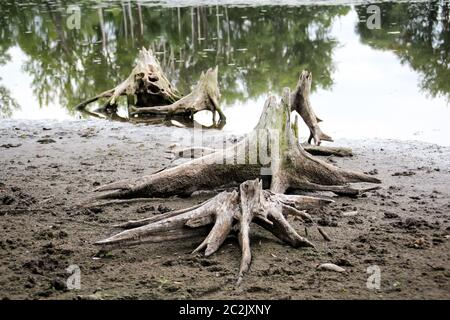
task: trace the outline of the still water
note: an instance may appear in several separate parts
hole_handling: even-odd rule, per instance
[[[414,3],[380,3],[381,29],[368,29],[366,22],[368,5],[319,5],[303,4],[284,6],[209,5],[189,7],[179,7],[170,2],[92,1],[77,1],[81,15],[80,29],[68,29],[67,20],[71,16],[70,1],[2,1],[0,7],[0,118],[27,119],[85,119],[73,107],[82,100],[115,86],[127,77],[131,70],[139,47],[152,47],[169,77],[181,93],[188,93],[203,71],[218,64],[222,107],[227,117],[226,131],[242,133],[251,130],[256,123],[268,93],[281,94],[283,86],[294,87],[302,68],[313,72],[312,104],[320,118],[324,119],[323,130],[336,138],[388,138],[421,140],[450,146],[450,5],[448,1],[438,1]],[[195,119],[204,124],[211,122],[211,115],[199,113]],[[302,136],[307,135],[304,127]]]

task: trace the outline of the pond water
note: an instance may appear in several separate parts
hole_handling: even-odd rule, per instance
[[[226,131],[241,133],[250,131],[256,123],[268,92],[279,95],[286,86],[294,88],[302,68],[313,72],[312,104],[320,118],[324,119],[323,130],[336,138],[385,138],[418,140],[450,145],[450,5],[448,1],[438,1],[414,3],[379,3],[381,28],[371,30],[367,25],[367,5],[354,4],[314,5],[310,4],[265,6],[225,5],[177,6],[177,2],[79,1],[81,28],[70,29],[67,22],[73,13],[70,1],[2,1],[0,6],[0,117],[18,119],[86,119],[72,108],[81,101],[113,87],[126,78],[131,70],[139,48],[148,46],[155,52],[168,76],[182,93],[188,93],[202,71],[217,65],[219,69],[219,83],[222,95],[221,104],[227,116]],[[199,113],[195,119],[204,124],[211,122],[211,115]],[[308,135],[302,126],[302,136]]]

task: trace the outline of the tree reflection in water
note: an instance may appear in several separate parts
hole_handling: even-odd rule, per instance
[[[69,30],[66,25],[68,6],[74,3],[67,0],[30,2],[18,5],[12,0],[0,1],[0,65],[8,62],[9,49],[18,46],[26,58],[22,68],[31,81],[31,89],[38,105],[43,108],[54,102],[74,114],[73,106],[85,99],[113,87],[128,76],[140,47],[151,47],[156,53],[167,74],[182,93],[188,93],[197,80],[201,72],[215,65],[219,65],[219,82],[224,106],[260,97],[270,91],[281,92],[283,87],[295,85],[300,69],[308,69],[314,74],[313,91],[319,88],[330,89],[333,83],[333,52],[339,41],[331,36],[331,28],[335,18],[350,13],[351,6],[247,7],[233,7],[221,6],[166,8],[128,2],[111,2],[81,1],[81,30]],[[449,3],[441,0],[427,3],[379,3],[382,10],[382,30],[369,30],[362,21],[355,28],[362,41],[376,49],[391,50],[400,57],[402,63],[407,63],[422,77],[421,88],[432,96],[450,96],[449,48],[450,44],[449,19]],[[10,116],[18,106],[8,90],[0,84],[1,105],[0,116]],[[354,6],[361,21],[366,17],[366,6]]]
[[[450,102],[450,13],[450,2],[441,0],[432,2],[406,4],[402,3],[380,3],[381,13],[381,30],[371,30],[366,27],[364,22],[359,23],[356,29],[360,36],[362,42],[369,45],[373,48],[392,51],[399,57],[402,64],[407,64],[421,76],[420,88],[432,97],[443,96]],[[360,20],[364,20],[366,15],[365,7],[356,7]]]
[[[329,35],[333,19],[338,16],[346,14],[351,8],[339,6],[319,7],[315,6],[297,7],[229,7],[221,6],[174,8],[146,7],[141,4],[117,3],[98,4],[94,2],[81,2],[81,30],[69,30],[66,26],[68,1],[41,1],[33,4],[18,6],[9,0],[1,2],[0,7],[5,14],[0,17],[0,51],[5,52],[17,44],[28,58],[23,67],[32,82],[32,89],[40,107],[44,107],[50,102],[55,102],[73,112],[72,107],[82,100],[114,86],[128,75],[132,67],[138,48],[144,46],[152,48],[160,60],[166,72],[181,92],[187,93],[196,82],[201,72],[218,64],[223,105],[227,105],[265,94],[269,91],[281,92],[282,87],[295,85],[300,69],[307,68],[315,74],[314,86],[329,88],[332,84],[332,52],[338,43]]]

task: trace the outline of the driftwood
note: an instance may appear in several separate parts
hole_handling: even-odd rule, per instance
[[[157,59],[150,50],[144,48],[139,51],[137,63],[128,78],[116,87],[106,91],[94,97],[82,102],[75,107],[78,110],[84,110],[91,103],[103,98],[107,98],[106,102],[98,111],[103,112],[106,110],[110,113],[116,112],[118,106],[117,101],[120,96],[127,96],[127,100],[129,115],[134,116],[140,114],[151,114],[172,116],[173,115],[186,115],[191,116],[195,113],[202,110],[209,110],[213,112],[213,118],[215,123],[216,112],[219,113],[221,123],[225,121],[225,117],[220,108],[219,103],[220,93],[217,78],[217,67],[209,70],[201,75],[199,82],[192,92],[183,98],[175,87],[170,83],[162,69]]]
[[[301,116],[310,130],[310,135],[308,141],[309,145],[313,139],[316,145],[320,145],[322,140],[332,142],[333,140],[331,137],[322,132],[322,131],[318,124],[322,120],[318,118],[312,108],[309,96],[310,94],[312,79],[312,73],[308,71],[304,70],[300,75],[296,88],[290,98],[291,100],[291,107],[292,111],[297,111]]]

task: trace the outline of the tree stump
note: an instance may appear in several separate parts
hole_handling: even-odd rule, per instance
[[[192,117],[196,112],[204,110],[210,110],[213,114],[213,121],[215,124],[216,112],[219,114],[221,122],[225,122],[226,118],[219,106],[220,92],[217,77],[217,67],[201,74],[199,82],[192,92],[183,98],[175,87],[170,83],[162,69],[159,62],[150,49],[142,48],[139,52],[138,59],[136,65],[127,79],[114,88],[106,91],[94,97],[88,99],[82,102],[75,107],[76,110],[85,110],[89,104],[103,98],[107,99],[103,106],[98,109],[101,113],[107,111],[114,114],[117,110],[119,97],[126,96],[127,100],[129,115],[133,116],[145,114],[148,115],[165,115],[169,117],[175,115],[180,115]]]

